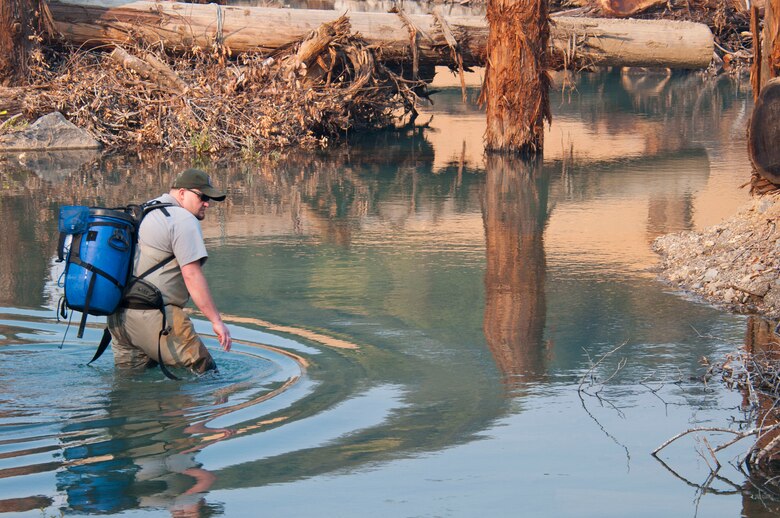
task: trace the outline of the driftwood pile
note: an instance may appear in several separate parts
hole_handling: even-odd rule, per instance
[[[424,83],[406,80],[390,70],[374,57],[374,51],[352,33],[346,16],[311,33],[305,40],[269,56],[242,55],[232,60],[228,49],[216,43],[210,48],[195,47],[174,56],[157,47],[119,47],[92,49],[48,48],[44,65],[32,71],[32,83],[40,88],[28,89],[23,104],[24,117],[31,119],[52,111],[60,111],[73,123],[87,130],[107,147],[136,149],[148,146],[203,153],[234,149],[250,153],[265,149],[290,145],[325,145],[330,138],[355,130],[381,128],[415,116],[415,107],[424,93]]]

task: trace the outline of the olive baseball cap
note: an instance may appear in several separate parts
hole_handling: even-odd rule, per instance
[[[218,190],[212,185],[210,176],[205,172],[199,169],[190,168],[183,171],[175,178],[172,188],[176,189],[180,188],[191,189],[196,189],[216,201],[223,201],[227,194]]]

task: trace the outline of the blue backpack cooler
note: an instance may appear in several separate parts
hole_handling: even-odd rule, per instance
[[[117,310],[130,277],[135,250],[138,223],[136,218],[126,210],[79,206],[65,206],[60,208],[59,230],[61,244],[58,248],[58,260],[66,260],[64,304],[67,308],[82,312],[82,316],[77,336],[83,336],[87,315],[108,316]],[[72,236],[70,245],[66,251],[66,235]]]

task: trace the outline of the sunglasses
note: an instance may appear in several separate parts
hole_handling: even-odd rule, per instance
[[[184,189],[195,194],[198,196],[201,202],[209,202],[212,198],[201,192],[197,191],[187,188]]]

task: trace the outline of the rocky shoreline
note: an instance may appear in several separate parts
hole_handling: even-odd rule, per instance
[[[662,258],[661,279],[712,304],[737,313],[758,315],[771,319],[780,318],[780,231],[776,223],[780,214],[780,195],[775,192],[756,198],[734,216],[718,224],[698,232],[689,231],[661,236],[654,241],[653,248]]]

